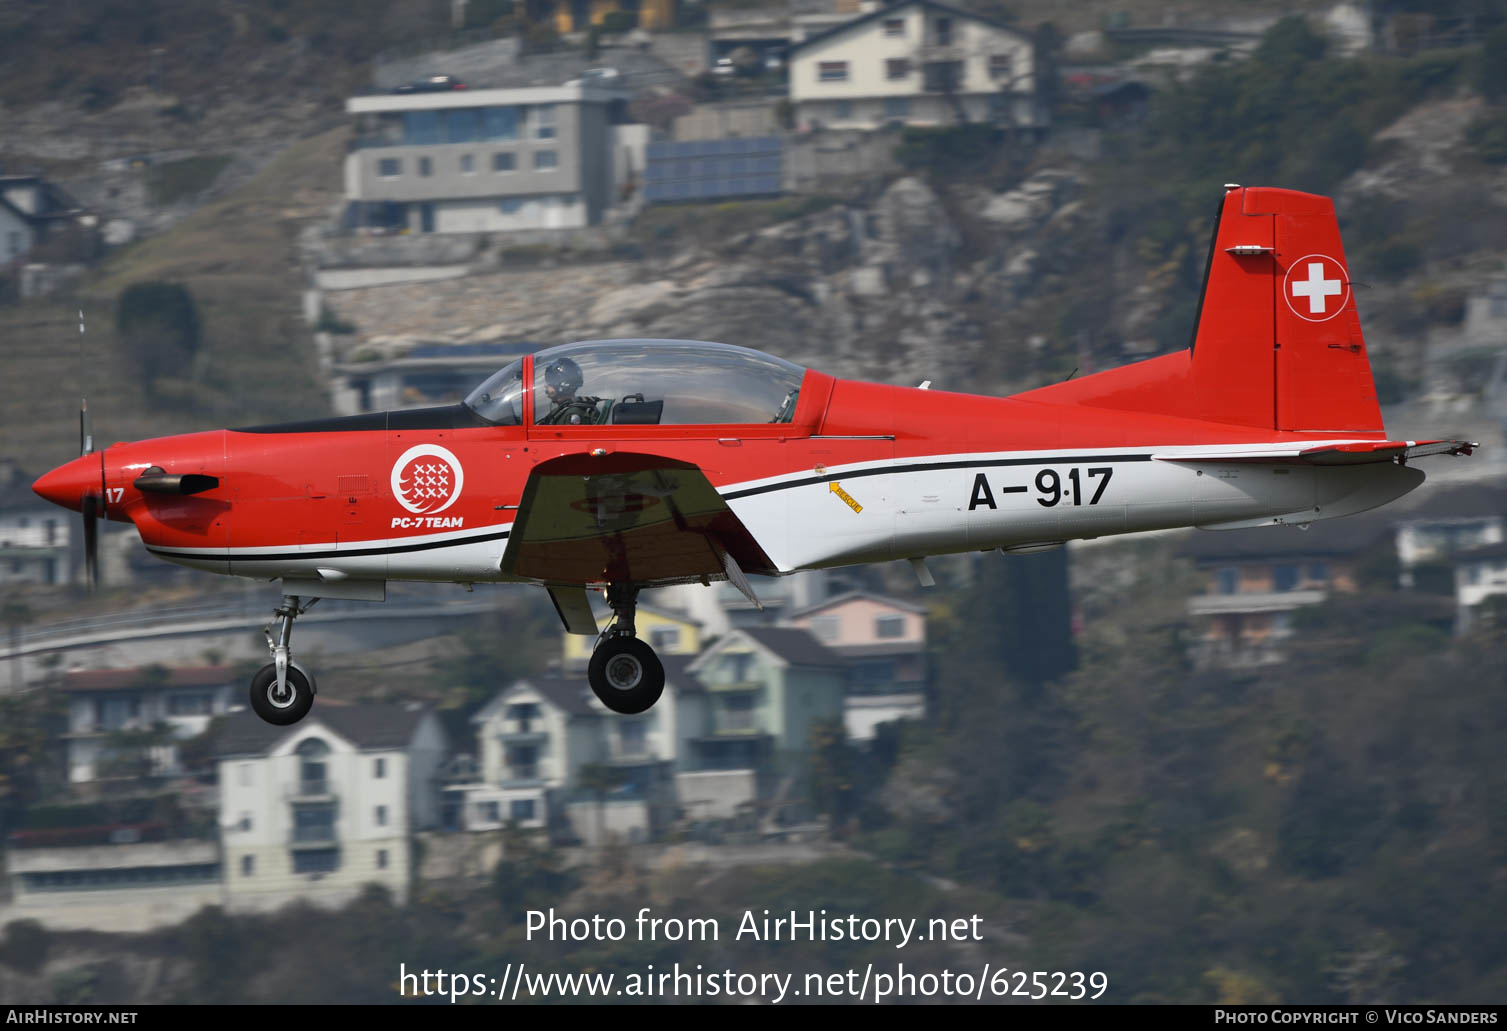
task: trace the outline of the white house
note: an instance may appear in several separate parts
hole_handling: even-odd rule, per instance
[[[1458,555],[1455,567],[1455,592],[1457,607],[1456,630],[1463,633],[1468,630],[1481,619],[1480,607],[1490,599],[1507,596],[1507,543],[1497,543]]]
[[[117,754],[118,732],[147,731],[165,723],[171,734],[149,748],[149,775],[164,776],[180,772],[177,742],[201,733],[213,717],[228,712],[233,699],[242,699],[242,689],[231,669],[224,666],[196,666],[192,667],[73,671],[66,674],[59,689],[68,700],[68,728],[65,736],[69,781],[77,784],[111,776],[112,772],[127,773],[116,761],[135,757]]]
[[[399,901],[405,900],[410,877],[410,834],[438,825],[437,774],[447,747],[439,719],[419,706],[376,704],[338,705],[324,699],[303,721],[290,727],[271,726],[244,709],[229,717],[218,742],[221,834],[226,898],[233,909],[272,909],[298,897],[339,905],[355,896],[367,882],[383,883]]]
[[[1018,30],[934,0],[905,0],[867,12],[809,37],[790,50],[789,89],[799,125],[805,128],[870,129],[893,123],[926,126],[987,122],[1030,128],[1042,128],[1046,119],[1036,96],[1035,52],[1032,38]]]

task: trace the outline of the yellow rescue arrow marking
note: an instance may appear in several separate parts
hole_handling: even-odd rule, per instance
[[[835,494],[856,513],[860,513],[863,507],[836,482],[833,481],[829,483],[829,491]]]

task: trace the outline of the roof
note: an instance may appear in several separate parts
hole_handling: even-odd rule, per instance
[[[728,635],[728,639],[738,633],[743,633],[793,666],[822,667],[841,667],[846,664],[839,655],[826,647],[806,630],[798,628],[753,626],[739,628]]]
[[[1381,541],[1390,531],[1390,521],[1378,515],[1361,515],[1316,521],[1308,525],[1307,530],[1294,527],[1265,527],[1235,530],[1194,530],[1178,550],[1178,554],[1203,564],[1232,559],[1274,559],[1292,556],[1336,556],[1356,554]]]
[[[1397,522],[1507,515],[1507,485],[1499,481],[1492,483],[1474,483],[1452,489],[1431,489],[1418,504],[1397,515]]]
[[[1498,560],[1507,558],[1507,541],[1504,541],[1456,553],[1452,557],[1457,563],[1461,563],[1488,560]]]
[[[872,11],[826,29],[791,47],[789,53],[793,55],[803,49],[869,22],[891,15],[896,12],[914,6],[921,6],[962,19],[982,23],[1030,41],[1032,37],[1015,27],[979,14],[932,0],[900,0],[895,3],[879,7]]]
[[[533,688],[553,705],[570,715],[586,715],[594,712],[591,702],[590,690],[584,676],[574,677],[562,677],[545,675],[523,677],[514,681],[495,696],[472,716],[471,723],[484,723],[499,712],[513,693],[521,688]]]
[[[277,726],[266,723],[249,709],[239,710],[217,721],[215,754],[220,757],[244,755],[265,755],[291,734],[304,732],[319,724],[364,750],[401,748],[409,743],[420,722],[429,712],[425,706],[385,703],[358,703],[345,705],[319,703],[305,719],[292,726]]]
[[[67,692],[89,692],[221,686],[232,682],[234,674],[230,667],[219,665],[169,668],[167,678],[143,683],[144,678],[150,676],[151,667],[121,669],[71,671],[65,674],[60,690]]]
[[[923,606],[891,597],[864,591],[854,590],[830,597],[822,601],[790,613],[786,618],[795,619],[852,600],[863,599],[918,614],[924,614],[926,610]]]

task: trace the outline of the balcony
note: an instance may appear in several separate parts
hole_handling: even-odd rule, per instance
[[[1274,592],[1257,592],[1202,595],[1193,596],[1188,602],[1188,613],[1193,616],[1206,616],[1290,611],[1303,606],[1321,603],[1327,598],[1327,591],[1319,589],[1308,589]]]
[[[287,842],[291,848],[324,848],[336,844],[338,840],[333,823],[326,825],[312,825],[291,828]]]
[[[290,802],[332,802],[336,797],[332,785],[328,778],[301,780],[284,788],[284,799]]]

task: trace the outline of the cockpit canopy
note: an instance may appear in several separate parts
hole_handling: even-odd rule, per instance
[[[523,391],[533,389],[533,419],[537,425],[635,425],[787,423],[792,420],[805,368],[744,347],[701,341],[632,339],[579,342],[546,349],[533,356],[533,386],[526,388],[523,379],[524,361],[516,361],[489,378],[466,398],[465,403],[482,418],[497,425],[520,425],[523,421]]]

